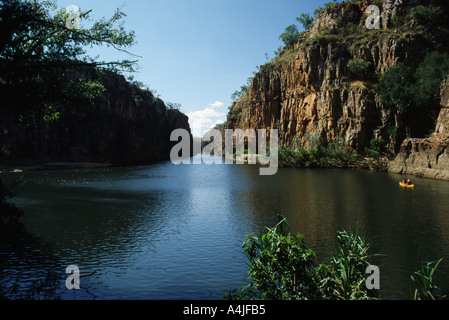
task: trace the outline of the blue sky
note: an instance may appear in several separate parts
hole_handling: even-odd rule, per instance
[[[101,17],[110,17],[118,7],[126,14],[125,28],[135,31],[137,44],[128,51],[140,56],[138,64],[140,68],[134,78],[156,91],[164,101],[182,104],[181,111],[189,116],[192,130],[196,136],[200,135],[199,127],[203,125],[203,133],[209,127],[224,120],[231,102],[231,94],[240,88],[258,67],[266,63],[265,52],[272,58],[276,49],[282,45],[279,36],[288,25],[296,23],[295,18],[302,13],[312,13],[316,8],[331,0],[315,1],[285,0],[150,0],[59,0],[57,5],[64,8],[74,4],[82,9],[92,10],[90,17],[95,20]],[[97,50],[102,60],[133,57],[123,55],[111,48],[103,47]]]

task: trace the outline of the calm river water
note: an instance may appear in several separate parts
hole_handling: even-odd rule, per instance
[[[20,178],[13,202],[26,213],[22,220],[29,232],[39,237],[40,241],[23,252],[17,253],[1,248],[2,268],[0,283],[6,291],[15,283],[25,284],[44,275],[47,269],[54,268],[65,279],[65,266],[78,265],[81,275],[81,290],[66,290],[62,281],[61,299],[219,299],[224,290],[237,288],[243,283],[247,270],[246,260],[241,246],[247,235],[264,231],[277,222],[276,214],[282,214],[290,220],[291,232],[303,233],[309,247],[316,252],[318,259],[326,259],[334,254],[337,230],[363,225],[368,236],[373,238],[372,254],[382,254],[371,261],[379,266],[381,274],[381,294],[386,299],[410,299],[410,275],[420,267],[420,261],[443,258],[437,283],[444,289],[449,289],[449,182],[415,178],[415,190],[399,188],[400,176],[361,170],[281,169],[273,176],[260,176],[257,166],[243,165],[174,165],[170,162],[161,162],[149,166],[77,170],[28,172],[2,175],[6,186]]]

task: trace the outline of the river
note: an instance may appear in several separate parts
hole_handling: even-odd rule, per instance
[[[448,208],[449,182],[417,178],[412,178],[417,186],[413,189],[405,189],[397,185],[402,176],[363,170],[317,169],[294,169],[280,168],[275,176],[260,176],[257,165],[175,165],[170,162],[161,162],[146,166],[50,171],[36,171],[1,174],[6,187],[19,180],[13,201],[25,213],[22,219],[27,231],[40,238],[27,253],[0,251],[3,263],[0,284],[7,289],[15,282],[26,283],[43,276],[45,269],[51,266],[64,276],[65,266],[78,265],[81,276],[81,290],[60,290],[61,299],[219,299],[226,289],[235,289],[244,282],[247,269],[247,261],[241,246],[248,234],[262,232],[277,222],[276,214],[283,214],[290,223],[290,231],[303,233],[308,247],[316,252],[318,260],[327,259],[333,255],[336,244],[336,231],[363,225],[366,235],[374,240],[370,253],[377,254],[371,261],[380,268],[380,292],[384,299],[410,299],[410,275],[420,268],[420,261],[444,259],[440,266],[437,282],[444,290],[449,290],[449,212]]]

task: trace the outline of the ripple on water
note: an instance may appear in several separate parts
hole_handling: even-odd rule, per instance
[[[65,267],[71,264],[78,265],[82,274],[90,276],[81,280],[85,289],[78,297],[76,292],[64,292],[64,298],[131,299],[208,299],[243,283],[247,270],[247,262],[242,250],[242,243],[250,233],[260,233],[276,223],[278,213],[288,218],[292,232],[304,233],[308,246],[315,250],[319,259],[329,258],[335,251],[335,231],[361,224],[369,236],[374,236],[373,250],[382,256],[375,258],[381,269],[381,287],[387,298],[409,298],[410,274],[419,268],[419,261],[447,257],[449,221],[446,200],[449,193],[449,183],[417,178],[415,191],[398,189],[399,176],[354,170],[300,170],[280,169],[277,175],[270,177],[259,177],[257,168],[250,166],[173,166],[169,163],[162,163],[154,166],[89,170],[26,173],[25,180],[14,201],[25,213],[23,221],[29,231],[40,236],[40,244],[28,247],[23,253],[0,251],[0,259],[8,254],[0,282],[10,284],[16,279],[27,282],[34,280],[44,269],[56,268],[63,280]],[[442,263],[441,270],[449,274],[449,265]]]

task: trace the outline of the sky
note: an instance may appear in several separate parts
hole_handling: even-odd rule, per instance
[[[151,89],[156,90],[162,100],[180,104],[182,112],[189,116],[189,122],[194,136],[200,136],[216,124],[223,122],[232,103],[231,95],[242,86],[257,68],[267,62],[266,53],[270,59],[274,57],[274,53],[282,44],[278,37],[288,25],[297,24],[301,32],[303,28],[295,20],[302,13],[310,13],[330,0],[313,1],[295,0],[91,0],[58,0],[58,6],[64,8],[73,4],[84,10],[92,10],[89,17],[95,20],[104,17],[111,17],[118,7],[127,15],[124,20],[126,29],[135,31],[137,44],[127,50],[138,56],[138,71],[133,75],[135,80],[140,81]],[[135,57],[120,53],[112,48],[100,47],[94,51],[100,55],[100,60],[135,59]]]

